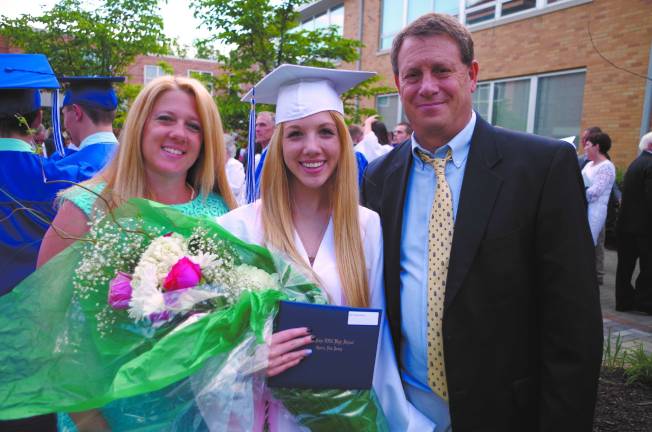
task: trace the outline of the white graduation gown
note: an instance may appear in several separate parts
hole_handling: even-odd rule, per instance
[[[383,321],[380,335],[373,380],[373,386],[389,423],[391,431],[433,431],[435,425],[408,402],[405,397],[397,366],[391,337],[385,315],[383,313]],[[369,209],[359,206],[359,214],[368,280],[371,293],[370,297],[371,307],[385,310],[385,304],[383,274],[383,254],[382,233],[379,216]],[[337,269],[334,240],[333,222],[331,218],[315,258],[312,268],[320,279],[333,304],[343,304],[342,288]],[[247,242],[263,245],[263,233],[260,212],[260,199],[254,203],[237,208],[226,214],[217,218],[217,222],[236,236]],[[294,235],[296,249],[307,264],[308,256],[296,231]]]

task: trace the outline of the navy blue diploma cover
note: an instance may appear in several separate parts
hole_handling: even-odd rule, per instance
[[[316,341],[300,349],[312,349],[312,354],[306,357],[297,365],[274,377],[268,378],[268,386],[274,387],[325,389],[371,389],[376,356],[378,338],[382,314],[381,309],[368,309],[281,301],[274,327],[276,331],[299,327],[310,327]]]

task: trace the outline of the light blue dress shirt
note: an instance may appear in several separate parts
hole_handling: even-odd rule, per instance
[[[445,431],[450,427],[450,417],[448,403],[432,392],[428,385],[427,349],[428,257],[428,232],[431,207],[437,185],[433,166],[420,160],[416,152],[417,147],[434,158],[444,158],[450,148],[452,155],[452,161],[446,164],[445,175],[452,194],[454,218],[456,218],[463,178],[471,140],[477,118],[473,111],[470,121],[455,137],[432,153],[420,146],[414,133],[412,137],[413,162],[409,174],[404,205],[400,257],[402,340],[400,355],[401,373],[407,396],[412,404],[437,424],[436,432]]]
[[[80,150],[90,145],[99,143],[106,144],[118,144],[118,140],[112,132],[98,132],[88,136],[81,142],[79,146],[79,150]]]

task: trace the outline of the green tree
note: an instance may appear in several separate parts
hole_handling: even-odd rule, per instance
[[[13,19],[0,14],[0,34],[13,45],[27,52],[34,52],[46,54],[56,74],[77,75],[95,74],[102,75],[116,75],[125,74],[129,66],[138,54],[164,54],[169,52],[170,40],[163,35],[163,21],[159,13],[158,0],[104,0],[92,9],[85,7],[83,0],[61,0],[49,10],[44,11],[40,16],[23,15]]]
[[[211,38],[195,41],[195,47],[199,55],[205,58],[215,58],[221,62],[224,73],[214,78],[215,87],[218,91],[217,101],[226,130],[247,130],[249,106],[239,100],[242,93],[280,64],[286,63],[335,68],[340,62],[352,62],[358,58],[358,50],[362,45],[360,41],[343,38],[335,26],[308,31],[300,29],[298,7],[311,0],[286,0],[280,1],[260,0],[192,0],[192,6],[195,16],[214,34]],[[353,95],[345,97],[345,109],[349,115],[354,114],[355,104],[351,103]],[[360,95],[376,94],[374,89],[368,84],[357,90]],[[216,48],[218,44],[225,47],[223,54]],[[378,88],[377,92],[387,92],[386,88]]]

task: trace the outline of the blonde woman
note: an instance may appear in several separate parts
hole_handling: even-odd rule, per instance
[[[372,75],[366,72],[350,71],[282,65],[256,85],[256,98],[259,102],[276,104],[276,126],[263,168],[259,200],[218,218],[219,223],[244,240],[260,244],[282,253],[313,278],[333,304],[360,307],[384,307],[382,272],[382,236],[379,218],[376,213],[358,205],[357,169],[350,136],[344,120],[341,93]],[[392,430],[431,430],[435,427],[405,400],[388,330],[384,322],[377,359],[373,385]],[[295,350],[312,342],[309,329],[303,327],[275,333],[271,339],[267,376],[274,376],[297,364],[310,353],[309,349]],[[269,418],[257,418],[256,429],[287,430],[300,429],[273,400]]]
[[[218,110],[210,95],[200,82],[191,78],[164,76],[154,80],[143,89],[134,102],[127,117],[120,139],[120,144],[116,155],[103,171],[82,184],[99,194],[108,202],[110,209],[117,207],[132,197],[141,197],[169,205],[189,215],[196,216],[218,216],[235,207],[236,203],[228,184],[224,168],[226,155],[221,121]],[[97,199],[96,195],[78,187],[74,186],[62,193],[62,204],[52,224],[67,235],[62,238],[52,227],[46,233],[39,253],[38,266],[43,264],[88,231],[87,222],[97,210],[102,214],[105,210],[104,201]]]
[[[156,79],[146,86],[137,97],[128,114],[116,156],[104,170],[82,184],[96,193],[74,186],[61,194],[62,204],[52,224],[57,230],[50,228],[45,235],[39,254],[38,262],[40,266],[88,232],[88,221],[107,212],[105,200],[111,210],[133,197],[143,197],[169,206],[191,216],[220,216],[236,206],[224,169],[226,154],[220,117],[216,106],[206,89],[198,81],[189,78],[165,76]],[[66,431],[83,430],[131,430],[141,426],[139,416],[143,416],[140,406],[134,402],[132,414],[125,414],[125,406],[111,404],[101,409],[71,415],[74,423],[65,415],[59,415],[59,428]],[[96,198],[99,193],[105,201]]]

